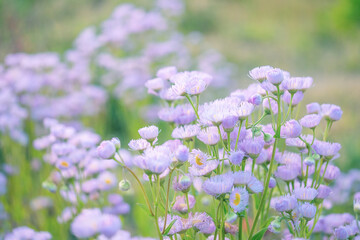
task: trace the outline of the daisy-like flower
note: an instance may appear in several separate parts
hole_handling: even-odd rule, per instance
[[[194,137],[199,133],[200,129],[201,128],[197,125],[185,125],[187,126],[183,126],[175,128],[172,133],[172,137],[175,138],[181,139],[188,140]]]
[[[166,66],[168,67],[164,67],[158,70],[156,74],[157,77],[165,80],[168,80],[177,73],[177,68],[174,66]]]
[[[267,74],[269,71],[273,69],[273,67],[269,66],[260,66],[262,67],[257,67],[249,71],[249,77],[260,82],[260,83],[266,80]]]
[[[319,103],[315,102],[311,103],[306,105],[306,109],[308,114],[319,114],[321,111],[321,107]]]
[[[163,79],[159,78],[154,78],[156,79],[153,79],[146,81],[145,86],[148,90],[148,92],[149,94],[158,95],[158,92],[165,88],[165,84]]]
[[[334,229],[334,235],[336,239],[341,240],[345,240],[349,238],[349,235],[347,230],[345,226],[341,226]]]
[[[239,120],[243,120],[247,118],[253,111],[254,109],[254,105],[248,102],[242,101],[244,102],[240,102],[239,104],[235,106],[233,110],[233,114],[239,118]]]
[[[241,188],[237,187],[239,188],[234,188],[234,189],[230,195],[229,201],[230,205],[234,211],[235,212],[241,212],[245,210],[248,204],[249,196],[249,195],[245,188]]]
[[[271,84],[278,85],[284,80],[284,75],[282,70],[277,68],[269,70],[266,74],[266,78]]]
[[[264,187],[261,181],[260,181],[254,176],[253,175],[247,185],[247,189],[248,189],[250,193],[254,193],[255,194],[259,193],[263,191]]]
[[[314,205],[307,202],[302,204],[301,204],[299,208],[300,210],[301,215],[307,220],[311,220],[315,216],[317,209]]]
[[[215,145],[220,141],[220,138],[217,127],[212,126],[214,127],[209,127],[205,129],[202,129],[197,136],[198,139],[205,144],[210,146]]]
[[[233,173],[234,186],[245,186],[249,183],[253,176],[251,172],[247,171],[238,171]]]
[[[278,105],[276,101],[270,98],[267,98],[263,100],[263,107],[267,112],[268,110],[270,115],[270,110],[274,115],[278,114]]]
[[[337,121],[341,119],[343,113],[340,107],[336,105],[330,104],[322,104],[321,107],[321,115],[326,119],[330,121]]]
[[[283,88],[287,90],[291,93],[293,94],[297,92],[298,91],[303,91],[303,92],[312,86],[313,80],[311,77],[291,77],[293,78],[288,78],[284,80],[282,84]]]
[[[157,137],[159,133],[159,130],[157,126],[147,126],[149,127],[145,127],[138,130],[139,133],[142,138],[148,140],[149,142],[153,142]]]
[[[219,126],[227,117],[232,116],[232,111],[234,107],[233,106],[239,103],[239,99],[231,97],[228,98],[216,100],[212,102],[201,105],[199,109],[200,121],[205,125],[209,125],[209,122],[210,123],[216,126]]]
[[[175,191],[179,191],[184,192],[184,193],[189,191],[192,184],[192,180],[191,176],[187,175],[182,175],[174,178],[173,183],[173,187]]]
[[[325,173],[324,174],[325,169],[325,168],[324,164],[321,169],[320,174],[322,176],[324,175],[324,179],[329,182],[334,180],[338,178],[340,174],[340,170],[337,166],[331,165],[329,164],[327,168]]]
[[[307,187],[299,187],[294,190],[294,194],[297,199],[301,201],[305,201],[309,202],[311,201],[317,196],[318,192],[315,188]]]
[[[185,162],[188,161],[189,155],[189,150],[185,145],[181,145],[179,146],[178,146],[175,152],[175,156],[177,160],[181,162]]]
[[[302,129],[301,125],[296,121],[296,120],[292,119],[288,121],[282,126],[281,127],[281,137],[286,138],[295,138],[300,136]]]
[[[203,212],[197,212],[192,216],[188,218],[191,218],[194,228],[207,235],[212,234],[215,230],[216,228],[214,223],[212,219],[207,213]]]
[[[132,150],[137,151],[143,151],[148,148],[150,147],[150,143],[144,139],[139,139],[135,140],[131,140],[128,145]]]
[[[316,114],[305,115],[301,120],[300,118],[300,124],[304,127],[312,129],[319,125],[322,118],[320,115]]]
[[[261,152],[264,146],[264,141],[257,138],[249,138],[247,139],[246,139],[240,143],[240,148],[249,156],[253,159],[257,158]]]
[[[196,176],[202,176],[206,175],[210,173],[217,168],[217,167],[219,163],[217,160],[209,160],[208,162],[208,156],[200,150],[195,149],[191,152],[189,161],[191,165],[191,167],[189,167],[189,171],[191,175]]]
[[[197,95],[203,92],[211,82],[212,78],[211,76],[205,73],[196,71],[191,71],[193,72],[181,72],[174,75],[169,80],[175,84],[171,87],[179,96],[183,96],[186,94],[193,95]]]
[[[325,157],[326,160],[330,160],[335,156],[336,156],[341,148],[341,144],[337,143],[333,143],[321,141],[317,140],[313,146],[313,147],[317,154],[321,155],[321,156]]]
[[[173,120],[176,124],[183,125],[189,124],[195,120],[196,118],[195,112],[194,111],[190,104],[186,104],[182,105],[179,105],[175,107],[174,112],[174,120]]]
[[[306,144],[301,140],[298,138],[287,138],[285,141],[287,146],[296,147],[300,150],[304,150],[306,148]],[[313,139],[313,136],[311,135],[301,135],[301,138],[305,140],[306,142],[311,143]]]
[[[187,208],[187,204],[185,196],[177,196],[175,202],[175,203],[172,208],[174,210],[183,214],[188,212],[190,210]],[[189,208],[191,209],[195,206],[196,200],[194,196],[189,194],[188,196],[189,204]]]
[[[296,179],[298,175],[299,172],[298,169],[287,165],[283,165],[285,166],[279,166],[274,174],[277,178],[279,178],[286,182],[290,182]]]
[[[235,165],[240,166],[240,165],[242,162],[244,158],[245,154],[243,151],[239,150],[235,152],[231,152],[229,158],[230,162]]]
[[[152,174],[160,174],[164,172],[170,165],[172,161],[170,152],[167,147],[158,146],[156,146],[158,147],[146,149],[142,157],[137,158],[137,163],[136,163],[139,167]]]
[[[167,219],[165,229],[173,222],[173,226],[172,224],[170,231],[169,230],[168,235],[173,235],[178,233],[182,231],[184,227],[182,219],[178,216],[176,215],[172,215],[168,214],[167,217]],[[158,223],[161,233],[164,229],[164,223],[165,219],[162,217],[158,219]]]
[[[230,192],[233,186],[233,180],[231,176],[231,174],[224,174],[220,175],[216,175],[204,181],[203,185],[202,186],[203,190],[208,194],[216,197],[226,193]]]
[[[98,186],[100,190],[109,190],[113,188],[117,185],[117,179],[115,175],[113,173],[105,171],[106,172],[102,172],[97,178],[99,186]]]
[[[108,238],[110,238],[116,234],[118,230],[122,229],[121,228],[121,222],[118,216],[117,216],[110,214],[102,214],[102,215],[99,220],[99,232]]]
[[[296,92],[293,96],[292,101],[291,100],[291,95],[288,91],[284,91],[284,93],[282,97],[283,101],[287,103],[289,105],[290,105],[290,101],[292,106],[296,106],[303,100],[304,94],[304,93],[300,91]]]
[[[284,195],[286,196],[282,196],[276,199],[274,207],[276,211],[281,212],[287,212],[291,211],[296,208],[298,204],[297,205],[297,200],[295,196],[291,195]]]

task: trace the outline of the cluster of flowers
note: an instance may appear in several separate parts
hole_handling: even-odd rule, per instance
[[[53,238],[49,232],[37,232],[30,228],[25,226],[21,226],[14,229],[13,229],[11,233],[6,234],[4,240],[17,240],[22,239],[41,240],[49,240]]]
[[[160,97],[169,106],[160,110],[159,118],[169,123],[173,128],[171,137],[175,139],[159,144],[157,139],[160,131],[156,126],[145,127],[139,130],[141,138],[130,141],[129,147],[138,154],[134,156],[130,165],[116,148],[112,141],[103,141],[98,149],[99,156],[104,159],[112,159],[118,162],[120,166],[130,171],[142,189],[149,213],[154,219],[159,238],[170,237],[194,238],[196,234],[202,234],[212,239],[223,239],[229,235],[238,235],[238,239],[260,239],[264,234],[283,232],[282,223],[287,227],[285,233],[294,238],[308,239],[314,232],[318,232],[322,223],[320,216],[325,200],[331,192],[330,184],[340,175],[340,169],[332,163],[339,157],[340,144],[326,141],[333,122],[339,121],[343,113],[337,105],[312,103],[305,106],[308,114],[296,121],[305,91],[312,86],[313,79],[309,77],[292,77],[288,72],[268,66],[262,66],[249,71],[249,76],[257,82],[244,89],[235,90],[229,97],[209,102],[200,105],[200,95],[211,82],[213,76],[199,71],[185,72],[177,72],[176,67],[168,67],[158,70],[157,78],[147,81],[146,86],[150,93]],[[197,200],[202,197],[202,205],[209,205],[209,196],[213,197],[218,206],[214,208],[209,207],[202,211]],[[131,169],[132,165],[143,171],[143,179],[150,183],[143,183]],[[324,126],[321,140],[317,139],[321,122]],[[150,198],[144,189],[147,185],[153,197]],[[188,104],[183,104],[183,99],[187,99]],[[337,233],[331,228],[331,234]]]
[[[95,234],[101,233],[109,237],[115,234],[120,229],[121,225],[119,215],[127,214],[130,210],[130,206],[123,199],[121,195],[107,192],[117,187],[117,178],[113,172],[117,166],[116,162],[110,161],[103,163],[97,154],[96,147],[100,140],[100,136],[88,130],[78,130],[73,126],[64,125],[59,123],[53,119],[45,119],[44,123],[45,128],[49,129],[50,134],[35,140],[34,147],[39,150],[48,149],[44,156],[44,161],[54,166],[54,169],[50,175],[49,179],[43,183],[43,187],[54,193],[58,194],[69,204],[58,218],[59,223],[64,223],[71,221],[71,230],[74,235],[79,238],[91,237]],[[128,156],[129,162],[131,157],[126,150],[120,150],[118,140],[114,139],[113,141],[117,148],[124,156]],[[102,227],[99,230],[97,226]]]
[[[24,122],[27,118],[39,122],[47,117],[56,118],[78,119],[83,116],[94,116],[101,111],[109,95],[113,96],[124,101],[144,96],[142,87],[144,83],[153,74],[153,70],[165,62],[175,64],[184,69],[194,66],[198,67],[217,76],[218,83],[225,83],[233,73],[233,66],[224,60],[221,54],[213,50],[209,51],[204,49],[199,50],[200,54],[191,52],[192,48],[198,49],[202,47],[200,34],[185,36],[178,32],[173,16],[181,14],[184,7],[182,1],[175,1],[171,4],[158,0],[153,10],[147,11],[129,4],[123,4],[117,7],[109,18],[102,22],[100,27],[88,27],[76,38],[72,49],[68,50],[63,57],[55,53],[46,53],[30,54],[20,53],[8,55],[0,67],[0,102],[2,106],[0,110],[0,132],[11,135],[11,138],[25,145],[30,134],[24,130]]]

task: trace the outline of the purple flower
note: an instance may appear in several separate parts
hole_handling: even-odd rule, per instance
[[[336,179],[340,174],[340,169],[338,167],[329,164],[326,170],[325,174],[324,174],[325,168],[324,164],[321,169],[320,174],[322,176],[324,175],[324,179],[329,182]]]
[[[291,105],[294,106],[298,105],[302,100],[304,96],[304,93],[300,91],[295,93],[294,95],[293,93],[293,97],[292,102],[291,101],[291,94],[287,91],[285,91],[283,96],[282,97],[283,101],[287,103],[289,105],[290,105],[290,101],[291,103]]]
[[[116,216],[111,214],[104,214],[100,217],[99,222],[99,232],[109,238],[116,234],[117,231],[121,229],[121,222],[119,218],[119,217]]]
[[[214,223],[212,219],[207,213],[203,212],[204,213],[197,212],[193,215],[195,216],[191,216],[192,223],[194,227],[202,233],[206,234],[210,234],[214,232],[216,228]]]
[[[338,154],[338,152],[341,148],[341,145],[338,143],[333,143],[321,141],[317,140],[313,146],[313,147],[317,154],[321,155],[321,156],[325,157],[326,160],[331,160],[334,156]]]
[[[196,118],[195,112],[194,111],[190,104],[187,104],[183,105],[179,105],[175,107],[174,112],[174,120],[173,120],[176,124],[183,125],[189,124],[195,120]]]
[[[318,190],[317,188],[318,193],[316,197],[316,199],[324,199],[328,197],[332,191],[331,188],[325,185],[321,184],[318,188]]]
[[[157,71],[156,76],[162,79],[167,80],[168,80],[177,73],[177,68],[174,66],[167,66],[169,67],[164,67],[162,68]]]
[[[172,208],[174,210],[183,214],[188,212],[190,210],[187,208],[187,204],[185,196],[177,196],[175,202],[175,203]],[[195,197],[189,194],[188,197],[189,204],[189,208],[192,209],[195,205],[196,202]]]
[[[97,152],[99,157],[103,159],[110,159],[114,157],[116,150],[116,148],[112,141],[102,141],[100,145],[97,148]]]
[[[157,95],[158,92],[165,88],[165,84],[163,79],[161,78],[156,78],[154,79],[148,80],[145,84],[146,88],[148,89],[148,93],[155,95]]]
[[[304,127],[312,129],[319,125],[322,117],[320,115],[316,114],[305,115],[301,120],[300,118],[300,124]]]
[[[341,227],[335,228],[334,233],[334,234],[336,238],[336,239],[341,240],[345,240],[349,238],[349,235],[344,226],[339,226]]]
[[[108,190],[116,186],[117,184],[117,180],[116,176],[112,173],[111,172],[107,172],[105,171],[100,174],[97,179],[99,186],[98,184],[99,189],[104,190]]]
[[[311,103],[306,105],[307,113],[310,114],[315,114],[313,113],[319,114],[321,111],[321,107],[319,103],[315,102]]]
[[[297,207],[297,200],[295,196],[291,195],[285,195],[287,196],[282,196],[277,199],[276,200],[274,207],[276,211],[281,212],[287,212],[291,211]]]
[[[188,192],[190,189],[191,184],[192,186],[192,180],[190,176],[188,175],[182,175],[174,178],[173,183],[173,187],[175,191]]]
[[[209,127],[200,131],[197,136],[198,139],[205,144],[208,145],[212,146],[217,144],[220,140],[220,138],[217,127],[212,126],[214,127]]]
[[[154,126],[148,126],[150,127],[145,127],[138,130],[139,133],[142,138],[147,140],[151,142],[153,142],[157,137],[159,133],[159,131],[158,127]]]
[[[270,115],[270,110],[274,115],[278,114],[278,105],[276,101],[272,99],[268,98],[267,98],[263,100],[263,107],[267,112],[268,110]]]
[[[251,172],[247,171],[236,171],[238,172],[234,172],[233,175],[234,185],[237,186],[245,186],[249,183],[252,178],[253,177]]]
[[[276,187],[277,181],[276,183],[276,179],[275,179],[272,177],[271,176],[268,187],[271,189],[275,187]]]
[[[181,217],[174,215],[172,216],[168,214],[167,217],[167,219],[165,229],[174,221],[174,222],[168,233],[168,235],[173,235],[182,231],[184,227]],[[158,224],[161,232],[162,231],[164,230],[164,223],[165,219],[163,218],[159,218],[158,220]]]
[[[247,185],[247,189],[248,189],[250,193],[259,193],[263,191],[264,187],[261,181],[260,181],[254,176],[253,175]]]
[[[279,85],[284,79],[283,71],[281,69],[275,68],[276,69],[272,69],[267,72],[266,75],[267,80],[272,84],[277,85]]]
[[[172,161],[170,154],[167,148],[165,147],[157,146],[159,147],[151,148],[145,150],[144,154],[138,163],[139,167],[145,170],[145,172],[153,174],[160,174],[164,172],[170,165]]]
[[[185,125],[187,126],[179,127],[175,128],[172,133],[172,137],[181,139],[188,140],[192,138],[198,134],[200,130],[200,127],[197,125]]]
[[[248,204],[249,196],[249,195],[245,188],[234,188],[230,195],[229,200],[230,205],[234,211],[235,212],[241,212],[245,210]]]
[[[189,149],[184,145],[180,145],[176,150],[175,155],[176,159],[181,162],[185,162],[188,161],[189,155]]]
[[[149,147],[150,147],[150,143],[144,139],[139,139],[135,140],[131,140],[128,145],[129,145],[129,146],[132,150],[139,151],[143,151]]]
[[[300,211],[301,215],[306,219],[309,220],[315,217],[315,216],[317,209],[314,205],[307,202],[303,204],[300,207]]]
[[[299,187],[301,188],[297,188],[294,190],[294,194],[297,199],[303,201],[311,201],[317,196],[318,192],[316,189],[309,187]]]
[[[242,101],[244,102],[241,102],[236,106],[235,107],[233,111],[234,111],[234,115],[238,117],[240,121],[241,120],[244,120],[252,113],[254,109],[254,105],[248,102]]]
[[[229,158],[230,162],[235,165],[240,166],[243,160],[245,153],[243,151],[239,150],[235,152],[231,152]]]
[[[234,116],[228,116],[230,117],[226,117],[222,122],[222,126],[225,132],[232,132],[238,121],[238,117]]]
[[[233,182],[234,182],[230,174],[224,174],[220,175],[216,175],[204,181],[203,185],[202,186],[203,190],[208,194],[216,197],[226,193],[230,192],[233,186]]]
[[[301,125],[295,120],[292,119],[288,121],[281,127],[281,136],[284,138],[295,138],[300,136],[302,129]]]
[[[267,75],[268,72],[274,68],[270,66],[260,66],[262,67],[257,67],[249,71],[249,77],[260,82],[260,83],[264,81],[266,79]]]
[[[98,233],[99,229],[99,220],[101,216],[101,213],[99,209],[85,209],[77,216],[76,216],[71,224],[71,232],[78,238],[89,238],[93,236]]]
[[[249,100],[248,98],[248,102],[252,103],[253,105],[258,106],[261,104],[263,99],[261,95],[259,94],[255,94],[251,96]]]
[[[283,166],[279,166],[276,171],[274,175],[278,178],[279,178],[286,182],[290,182],[296,179],[298,175],[299,172],[297,168],[294,168],[290,166],[285,165]]]
[[[246,139],[240,143],[240,146],[243,151],[252,158],[255,159],[256,159],[261,152],[264,146],[264,142],[263,141],[258,139],[254,139],[250,138],[251,139]]]
[[[169,80],[175,84],[171,87],[179,96],[183,96],[186,94],[193,95],[197,95],[203,92],[211,82],[212,78],[211,76],[205,73],[196,71],[191,71],[193,72],[181,72],[174,75]]]
[[[337,121],[341,119],[343,113],[340,107],[336,105],[330,104],[322,104],[321,107],[321,113],[324,118],[330,121]]]
[[[304,91],[312,86],[313,80],[311,77],[291,77],[293,78],[288,78],[284,80],[282,84],[283,88],[287,90],[291,93],[294,93],[298,91]]]

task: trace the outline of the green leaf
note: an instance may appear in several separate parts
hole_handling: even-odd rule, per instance
[[[137,205],[143,209],[146,213],[147,214],[151,217],[152,217],[152,216],[147,206],[143,204],[139,203],[136,203],[136,205]]]
[[[166,236],[169,232],[174,224],[177,220],[178,219],[174,219],[168,226],[165,230],[163,235]]]
[[[263,239],[263,237],[267,230],[267,226],[266,228],[264,228],[257,232],[251,239],[252,240],[259,240]]]

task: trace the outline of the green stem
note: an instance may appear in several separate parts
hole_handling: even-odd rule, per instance
[[[240,120],[239,130],[238,133],[236,142],[235,147],[235,152],[237,150],[239,139],[242,125],[243,121],[244,120]]]
[[[194,110],[195,113],[197,117],[197,119],[200,119],[198,113],[198,112],[195,106],[194,105],[193,101],[192,101],[190,96],[187,94],[185,95],[188,100],[189,101],[191,105]]]

